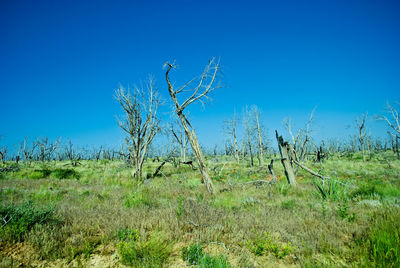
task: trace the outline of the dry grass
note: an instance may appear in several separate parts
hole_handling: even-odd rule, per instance
[[[311,167],[350,184],[346,192],[346,201],[323,200],[318,196],[312,177],[299,170],[299,187],[292,189],[287,185],[281,166],[276,164],[276,172],[281,181],[272,186],[256,186],[244,183],[253,180],[270,179],[266,169],[251,168],[245,163],[238,164],[224,158],[209,160],[209,165],[215,168],[214,178],[218,194],[210,197],[201,183],[198,171],[184,166],[176,168],[169,164],[164,166],[163,175],[140,184],[136,183],[130,176],[130,168],[120,161],[108,162],[83,161],[82,165],[73,169],[80,175],[79,180],[74,178],[58,179],[50,175],[44,178],[29,179],[29,174],[40,169],[54,170],[64,168],[66,163],[35,163],[21,167],[20,171],[5,174],[5,179],[0,180],[0,204],[18,204],[30,199],[36,205],[54,205],[57,218],[61,221],[60,225],[45,224],[36,226],[25,235],[19,254],[11,254],[9,250],[16,245],[9,241],[2,241],[0,266],[10,266],[12,262],[35,266],[62,263],[67,266],[94,262],[93,257],[110,259],[110,268],[121,260],[117,249],[120,242],[115,233],[124,228],[136,229],[144,244],[156,233],[162,233],[173,249],[166,266],[184,266],[180,252],[182,248],[198,243],[204,247],[205,252],[216,255],[223,254],[233,267],[306,266],[369,266],[364,244],[360,243],[360,237],[369,234],[373,228],[372,219],[378,214],[385,218],[386,212],[399,217],[400,165],[398,161],[392,161],[389,168],[387,162],[377,161],[364,162],[337,159],[327,161],[322,164],[306,163]],[[257,256],[249,249],[249,241],[255,241],[266,232],[270,233],[278,243],[290,243],[294,249],[289,255],[279,258],[271,254]],[[145,172],[152,173],[158,164],[150,161],[146,163]],[[367,191],[372,184],[376,186],[372,194]],[[28,248],[34,248],[36,253],[33,258]]]

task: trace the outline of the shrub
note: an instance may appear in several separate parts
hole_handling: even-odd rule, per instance
[[[51,173],[52,172],[48,169],[44,168],[45,169],[37,169],[30,173],[28,177],[31,179],[39,179],[48,177]]]
[[[263,236],[259,238],[258,238],[254,241],[249,240],[248,242],[248,246],[251,252],[256,255],[259,256],[266,255],[269,253],[271,253],[276,257],[280,259],[290,254],[294,251],[294,247],[289,243],[284,243],[276,242],[276,238],[275,240],[268,232],[265,232]]]
[[[80,177],[80,174],[76,171],[73,169],[62,169],[58,168],[60,169],[55,169],[52,173],[52,175],[56,178],[61,180],[62,179],[77,179],[77,181]]]
[[[204,253],[201,246],[196,243],[193,244],[187,248],[183,248],[182,251],[182,259],[189,265],[198,265],[198,267],[205,268],[225,268],[230,267],[230,265],[227,259],[224,255],[220,255],[215,257],[208,254],[204,254]]]
[[[166,264],[168,259],[172,252],[172,245],[159,233],[153,233],[147,240],[143,240],[141,237],[137,236],[137,238],[133,237],[133,239],[126,238],[127,240],[119,242],[118,247],[118,251],[121,257],[121,261],[124,265],[128,265],[136,267],[160,267]]]
[[[204,254],[201,246],[196,243],[195,243],[190,246],[190,247],[182,249],[182,259],[189,265],[195,265],[200,263],[201,258],[203,258]]]
[[[27,202],[23,204],[16,206],[17,205],[0,206],[0,217],[2,221],[2,224],[6,223],[0,230],[0,239],[2,240],[15,242],[16,241],[22,241],[25,234],[26,233],[31,230],[31,228],[37,224],[44,224],[54,219],[52,218],[54,211],[53,207],[35,208],[31,202]]]

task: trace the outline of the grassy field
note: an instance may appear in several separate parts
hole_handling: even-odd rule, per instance
[[[279,161],[274,164],[279,181],[274,185],[249,183],[255,180],[272,180],[266,168],[250,167],[244,159],[239,165],[226,155],[207,159],[218,194],[210,197],[201,181],[199,171],[187,166],[174,167],[171,163],[167,163],[159,176],[137,183],[131,176],[131,168],[121,161],[81,161],[81,165],[74,167],[68,162],[22,163],[0,173],[0,267],[70,267],[163,267],[284,267],[288,266],[317,267],[400,267],[400,162],[389,153],[377,155],[370,161],[363,162],[359,154],[340,159],[332,158],[322,163],[306,161],[305,165],[333,179],[324,183],[301,170],[297,173],[298,186],[294,189],[288,185]],[[160,163],[148,160],[145,165],[144,172],[151,175]],[[6,162],[2,167],[14,165]]]

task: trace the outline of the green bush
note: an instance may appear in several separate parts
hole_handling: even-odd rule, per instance
[[[189,265],[195,265],[200,263],[201,258],[203,258],[204,254],[201,246],[196,243],[195,243],[190,246],[190,247],[182,249],[182,259]]]
[[[77,179],[77,181],[80,177],[80,174],[76,171],[73,169],[62,169],[58,168],[60,169],[55,169],[52,173],[52,175],[56,178],[61,180],[62,179]]]
[[[14,242],[23,240],[24,236],[31,228],[37,224],[44,224],[54,219],[53,217],[54,211],[53,207],[35,208],[31,202],[27,202],[21,205],[14,205],[0,206],[0,216],[2,224],[6,224],[0,229],[0,240]]]
[[[30,179],[39,179],[48,177],[51,173],[52,172],[48,169],[44,169],[46,168],[42,169],[37,169],[30,173],[28,176]]]
[[[159,233],[153,233],[147,240],[143,240],[142,238],[138,236],[131,239],[128,238],[124,241],[118,242],[118,251],[121,257],[122,264],[137,267],[160,267],[165,266],[172,252],[172,245]]]
[[[289,243],[284,243],[276,242],[276,238],[275,240],[268,232],[265,232],[263,236],[258,238],[257,239],[253,241],[249,240],[248,242],[248,246],[251,252],[256,255],[259,256],[268,255],[266,254],[271,253],[276,257],[280,259],[290,254],[294,251],[294,247]]]
[[[220,255],[216,257],[208,254],[204,254],[204,253],[201,246],[196,243],[195,243],[190,246],[191,247],[183,248],[182,251],[182,259],[189,265],[196,265],[201,268],[226,268],[230,267],[230,265],[227,259],[224,255]]]

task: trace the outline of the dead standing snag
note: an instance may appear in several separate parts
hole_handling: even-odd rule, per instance
[[[187,106],[194,102],[198,101],[204,104],[205,100],[209,99],[209,94],[217,88],[221,87],[216,81],[219,68],[219,62],[214,59],[211,59],[200,77],[196,77],[191,80],[180,88],[175,89],[170,80],[169,75],[170,71],[176,67],[172,64],[166,63],[167,70],[166,73],[166,82],[167,80],[169,94],[175,105],[175,111],[180,121],[194,153],[196,157],[202,177],[203,182],[206,186],[207,190],[212,194],[216,194],[214,188],[207,166],[206,166],[204,157],[195,132],[186,116],[185,116],[183,112]],[[185,92],[189,94],[185,101],[179,102],[177,95]]]
[[[126,143],[129,153],[129,159],[134,167],[133,176],[138,180],[142,180],[142,168],[149,147],[154,138],[159,131],[159,120],[157,112],[158,108],[161,104],[161,101],[157,91],[155,90],[153,80],[150,78],[148,83],[146,89],[135,88],[133,95],[128,92],[121,86],[115,93],[115,97],[122,107],[124,111],[125,115],[124,121],[118,120],[118,124],[126,133]]]

